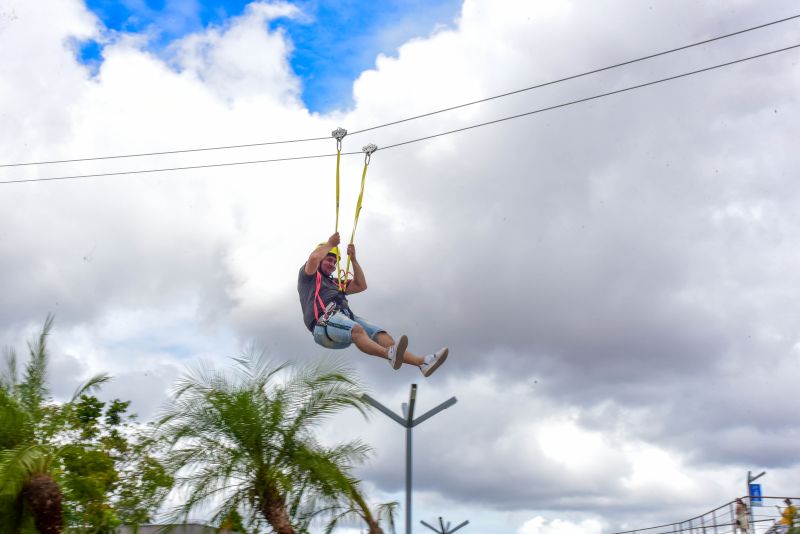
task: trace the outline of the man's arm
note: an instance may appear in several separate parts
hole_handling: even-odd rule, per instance
[[[348,245],[347,253],[350,257],[353,268],[353,274],[354,278],[347,284],[346,294],[353,294],[361,292],[367,289],[367,285],[364,273],[359,263],[356,258],[355,248],[353,244]]]
[[[304,272],[308,275],[314,275],[317,271],[321,262],[330,251],[330,250],[338,245],[340,241],[340,237],[338,231],[329,237],[326,243],[320,245],[312,251],[305,265]]]

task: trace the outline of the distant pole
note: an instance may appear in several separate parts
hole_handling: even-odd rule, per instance
[[[413,418],[416,399],[417,385],[412,383],[410,391],[409,403],[402,403],[403,417],[400,417],[378,401],[366,394],[363,395],[364,400],[402,426],[406,428],[406,474],[405,478],[406,484],[406,534],[411,534],[412,508],[411,500],[412,490],[412,428],[435,415],[441,411],[453,405],[457,402],[456,398],[452,397],[424,414],[416,419]]]
[[[431,525],[426,522],[421,520],[420,523],[430,529],[439,534],[451,534],[455,532],[461,528],[469,524],[468,520],[463,522],[451,530],[449,521],[445,527],[443,519],[439,516],[439,523],[441,530]]]
[[[751,489],[750,484],[755,481],[767,473],[763,471],[759,474],[753,477],[751,471],[747,471],[747,490],[746,494],[748,497],[748,517],[749,521],[748,530],[748,534],[755,534],[755,526],[753,512],[753,507]]]

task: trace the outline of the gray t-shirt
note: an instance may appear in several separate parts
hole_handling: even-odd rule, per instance
[[[316,287],[317,273],[311,275],[305,274],[305,264],[300,268],[297,287],[303,314],[303,320],[308,329],[312,332],[316,323],[314,311],[314,302]],[[335,279],[320,274],[320,289],[319,294],[326,306],[332,301],[337,301],[340,307],[349,308],[346,296],[339,291]]]

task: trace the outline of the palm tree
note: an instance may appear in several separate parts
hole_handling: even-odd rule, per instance
[[[368,534],[385,534],[380,525],[384,520],[388,524],[390,533],[395,534],[395,513],[399,504],[397,501],[380,504],[373,510],[366,501],[359,487],[358,483],[354,481],[349,494],[342,495],[343,501],[332,505],[325,513],[332,516],[325,529],[325,534],[331,534],[341,521],[356,518],[367,524]]]
[[[338,491],[334,492],[320,493],[302,496],[302,502],[296,503],[291,515],[299,519],[300,530],[305,533],[314,521],[325,524],[325,534],[330,534],[341,523],[345,521],[360,520],[366,524],[368,534],[385,534],[381,526],[384,521],[388,526],[391,533],[395,533],[395,513],[399,504],[395,501],[381,504],[373,508],[368,504],[361,487],[360,481],[348,475],[347,458],[333,458],[334,462],[340,467],[344,477],[339,479]]]
[[[10,529],[19,530],[24,519],[24,508],[30,513],[35,527],[41,534],[59,534],[63,528],[63,495],[54,475],[57,470],[59,456],[70,445],[58,445],[53,438],[56,428],[46,416],[49,392],[46,386],[46,374],[49,357],[46,344],[54,319],[53,315],[48,315],[42,330],[37,339],[28,343],[30,358],[26,365],[24,376],[20,381],[17,370],[17,357],[15,351],[9,350],[6,355],[6,370],[0,377],[0,425],[4,429],[0,441],[0,513],[10,525],[0,525]],[[74,403],[79,396],[109,380],[106,375],[97,375],[78,388],[70,403]]]
[[[174,510],[173,519],[184,517],[199,506],[208,505],[215,511],[212,520],[218,522],[235,510],[241,511],[251,526],[266,523],[278,534],[295,534],[300,523],[299,513],[308,503],[320,498],[331,499],[350,491],[353,482],[347,472],[354,462],[362,461],[369,449],[357,440],[334,447],[321,446],[314,438],[312,430],[328,417],[346,408],[353,407],[363,414],[368,407],[362,399],[362,392],[351,371],[340,364],[314,364],[303,367],[271,364],[264,356],[252,354],[236,361],[233,371],[226,373],[200,367],[179,380],[173,394],[173,399],[158,423],[157,436],[171,445],[165,461],[174,473],[177,487],[187,490],[185,502]]]
[[[63,496],[60,487],[51,474],[52,462],[55,456],[50,447],[38,445],[24,446],[4,451],[0,455],[0,493],[4,498],[6,505],[10,504],[16,508],[12,512],[16,524],[12,528],[19,528],[23,515],[23,506],[28,508],[36,528],[42,534],[61,534],[63,527]]]

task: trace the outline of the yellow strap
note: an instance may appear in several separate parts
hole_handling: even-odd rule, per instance
[[[359,195],[355,212],[354,222],[350,240],[351,246],[354,242],[354,238],[359,217],[360,214],[365,185],[365,181],[368,165],[368,160],[365,161],[362,174],[360,194]],[[346,277],[349,273],[351,259],[348,254],[345,272]]]
[[[335,232],[338,232],[340,188],[340,165],[341,147],[341,143],[337,143],[336,177],[336,211]],[[339,251],[337,245],[336,250],[337,276],[337,280],[340,280],[341,276],[341,272]],[[340,289],[341,291],[341,284]]]

